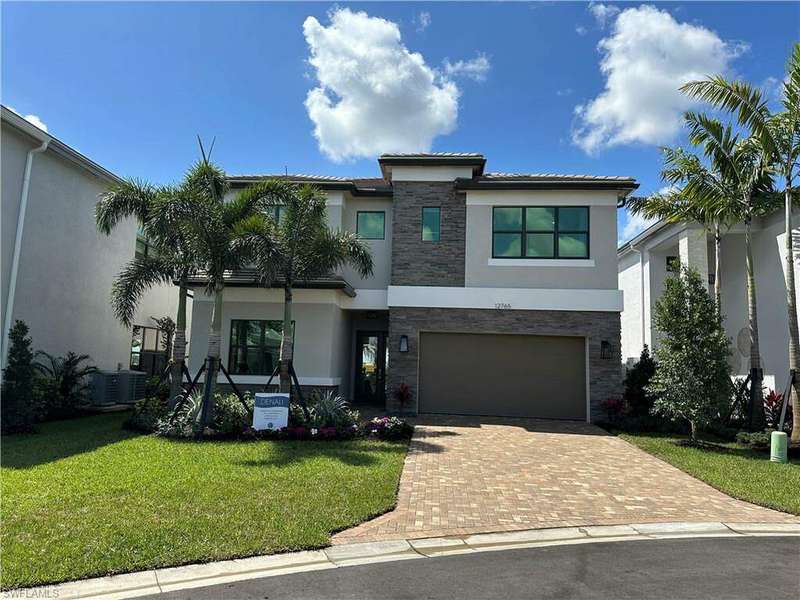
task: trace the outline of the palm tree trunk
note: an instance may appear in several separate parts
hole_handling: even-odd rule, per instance
[[[789,368],[794,377],[793,383],[790,389],[790,398],[793,411],[793,424],[791,436],[791,445],[800,445],[800,337],[798,333],[797,308],[794,268],[794,258],[792,229],[792,221],[791,174],[786,176],[785,203],[786,290],[789,331]]]
[[[221,334],[224,284],[220,283],[215,286],[214,299],[214,305],[208,344],[208,351],[207,355],[203,397],[203,404],[201,416],[201,423],[204,428],[213,421],[214,403],[214,396],[219,365],[221,342]]]
[[[172,352],[171,379],[170,385],[169,410],[173,410],[182,391],[181,381],[182,382],[186,350],[186,309],[188,290],[186,284],[186,277],[181,277],[179,284],[178,309],[176,317],[176,326]]]
[[[751,430],[763,430],[765,415],[764,417],[762,386],[762,377],[760,356],[759,335],[757,317],[756,286],[755,281],[752,248],[752,239],[751,222],[752,218],[749,214],[745,219],[746,270],[747,284],[748,318],[749,322],[750,342],[751,405],[749,422]]]
[[[715,224],[714,236],[715,244],[715,266],[714,289],[716,307],[718,315],[721,319],[722,311],[721,284],[721,266],[722,262],[721,253],[721,238],[720,225],[717,221]]]
[[[283,393],[289,393],[291,389],[291,380],[290,369],[293,359],[293,342],[292,319],[292,303],[293,295],[291,285],[287,283],[284,289],[284,314],[282,338],[280,353],[280,391]]]

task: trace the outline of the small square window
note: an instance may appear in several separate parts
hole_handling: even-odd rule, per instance
[[[438,207],[424,207],[422,210],[422,241],[440,241],[440,231],[441,209]]]
[[[370,240],[381,240],[385,238],[385,213],[382,211],[359,211],[357,214],[357,234],[359,238]]]

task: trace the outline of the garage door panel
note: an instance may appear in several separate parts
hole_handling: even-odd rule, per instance
[[[575,337],[485,334],[422,333],[420,339],[420,411],[436,413],[579,419],[586,417],[585,350],[584,338]]]

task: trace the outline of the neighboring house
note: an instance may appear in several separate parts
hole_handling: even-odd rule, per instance
[[[618,248],[619,272],[619,287],[624,292],[625,308],[622,314],[622,360],[631,363],[637,359],[644,345],[657,346],[659,336],[652,323],[655,304],[663,290],[664,279],[681,264],[696,269],[709,286],[709,292],[713,295],[715,272],[715,249],[712,236],[696,224],[670,223],[661,221]],[[755,218],[752,225],[754,265],[761,356],[765,387],[783,390],[788,376],[788,321],[785,291],[785,227],[782,209],[764,218]],[[744,228],[739,224],[723,235],[721,257],[722,307],[725,329],[732,342],[732,354],[730,362],[734,375],[746,376],[749,371],[749,336],[746,287]],[[795,278],[800,273],[795,265]],[[795,214],[796,223],[800,215]]]
[[[286,176],[291,181],[315,183],[327,193],[329,226],[357,232],[371,247],[375,264],[374,276],[363,279],[349,269],[295,291],[295,366],[302,386],[335,389],[357,403],[372,403],[392,411],[587,419],[600,417],[602,401],[620,394],[620,313],[623,299],[616,278],[616,212],[618,203],[638,186],[634,179],[613,177],[484,174],[485,157],[479,154],[413,154],[380,156],[381,179]],[[262,387],[277,364],[282,323],[282,291],[257,287],[252,272],[231,273],[224,297],[222,359],[237,384]],[[192,373],[201,367],[213,303],[203,292],[201,278],[195,282]],[[411,388],[411,401],[402,405],[395,394],[402,382]],[[241,176],[230,178],[235,189],[268,176]]]
[[[2,263],[3,363],[6,358],[8,327],[19,318],[29,325],[34,348],[62,356],[69,351],[91,355],[92,362],[102,369],[114,370],[132,367],[149,370],[165,361],[152,317],[174,316],[177,305],[177,290],[172,286],[165,286],[146,294],[134,322],[141,328],[134,332],[141,343],[132,343],[132,332],[116,320],[109,302],[112,282],[122,266],[133,258],[136,252],[147,252],[146,240],[137,239],[137,225],[133,220],[120,224],[108,238],[96,230],[94,215],[98,195],[118,179],[115,175],[8,109],[2,106],[2,137],[0,150],[2,187]]]

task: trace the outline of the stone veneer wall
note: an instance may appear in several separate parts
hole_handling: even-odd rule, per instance
[[[392,268],[391,285],[426,286],[452,286],[463,287],[465,282],[465,248],[466,214],[465,195],[456,193],[453,182],[416,182],[398,181],[393,183]],[[439,242],[422,242],[422,207],[441,207],[440,238]]]
[[[607,399],[621,397],[620,316],[618,312],[572,311],[542,311],[430,308],[390,308],[389,343],[389,363],[387,371],[387,411],[411,414],[417,413],[418,385],[419,332],[507,333],[512,334],[577,335],[589,338],[590,400],[591,421],[598,421],[605,415],[600,404]],[[412,392],[411,406],[400,407],[394,396],[394,391],[401,382],[408,383]],[[601,340],[611,341],[611,356],[607,359],[601,358]],[[406,354],[398,352],[400,335],[408,335],[409,350]],[[479,377],[477,373],[465,373],[464,377]]]

